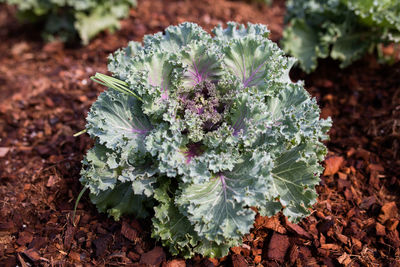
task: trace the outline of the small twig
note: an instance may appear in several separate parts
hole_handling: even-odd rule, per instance
[[[77,207],[81,198],[87,189],[87,188],[85,185],[79,194],[75,203],[74,208],[72,222],[74,226],[76,226],[75,223],[75,218]]]
[[[84,129],[74,134],[73,137],[77,137],[87,132],[87,129]]]

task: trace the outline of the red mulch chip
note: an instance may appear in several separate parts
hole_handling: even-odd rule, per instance
[[[288,229],[290,231],[294,233],[300,237],[307,239],[312,239],[312,235],[303,229],[300,225],[296,224],[293,224],[286,219],[285,224],[285,225]]]
[[[340,156],[332,156],[334,157],[330,157],[325,160],[326,165],[325,167],[324,174],[322,175],[327,175],[325,176],[336,174],[339,170],[341,165],[344,161],[344,158]]]
[[[186,267],[186,264],[184,260],[181,260],[176,259],[169,261],[163,264],[163,267]]]
[[[20,232],[19,234],[19,238],[17,240],[17,244],[22,246],[23,245],[30,243],[33,239],[33,234],[29,232],[25,231],[24,232]]]
[[[248,263],[242,255],[232,255],[232,263],[233,267],[246,267],[250,265]]]
[[[256,224],[261,226],[267,229],[269,229],[282,234],[286,234],[287,230],[283,227],[280,221],[278,216],[274,216],[270,218],[265,217],[261,216],[257,216],[256,219]]]
[[[26,250],[22,253],[26,256],[32,261],[35,262],[40,260],[40,256],[39,252],[35,249],[30,249]]]
[[[166,255],[162,247],[155,247],[155,248],[148,252],[143,254],[142,255],[140,259],[140,263],[145,264],[146,264],[153,266],[160,266],[166,259]]]
[[[389,202],[391,203],[387,203],[383,206],[382,206],[380,215],[379,215],[378,219],[381,223],[385,223],[386,221],[390,219],[395,218],[398,216],[398,212],[397,207],[395,202]]]
[[[69,258],[72,260],[76,262],[80,262],[81,261],[81,257],[79,253],[72,251],[69,253]]]
[[[289,247],[289,238],[285,235],[284,235],[274,232],[272,235],[271,239],[266,250],[265,256],[272,260],[274,260],[278,262],[283,263],[287,251]]]
[[[138,235],[137,231],[131,227],[128,223],[124,221],[122,224],[121,234],[128,239],[133,242],[137,241]]]

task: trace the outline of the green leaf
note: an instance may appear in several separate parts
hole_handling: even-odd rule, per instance
[[[125,80],[129,77],[131,69],[131,64],[133,64],[134,57],[139,54],[142,49],[142,44],[138,42],[130,41],[127,47],[118,50],[112,54],[109,55],[108,60],[109,60],[108,65],[108,69],[114,76],[120,80]]]
[[[197,44],[192,44],[182,51],[181,55],[182,57],[182,61],[186,67],[183,78],[183,86],[186,88],[192,88],[198,84],[202,82],[208,80],[217,83],[221,79],[222,71],[222,65],[220,59],[219,51],[214,47],[204,44]]]
[[[75,15],[76,20],[74,25],[78,32],[83,44],[86,45],[88,44],[90,39],[91,39],[95,36],[100,32],[106,29],[115,30],[119,28],[120,26],[119,22],[119,18],[110,13],[108,8],[104,8],[104,6],[97,6],[89,13],[81,12],[77,12]]]
[[[238,246],[243,242],[240,240],[230,240],[226,239],[224,243],[218,244],[215,242],[204,239],[193,249],[194,252],[204,256],[206,257],[215,258],[220,258],[225,256],[229,253],[229,249],[232,247]]]
[[[317,58],[320,57],[320,47],[319,49],[320,42],[319,38],[316,32],[311,28],[307,24],[304,20],[296,19],[292,19],[290,27],[285,28],[283,36],[282,46],[284,50],[292,55],[298,59],[301,66],[308,73],[315,69],[317,65]],[[323,46],[322,49],[324,51],[323,56],[328,48],[327,46]]]
[[[116,92],[112,90],[108,90],[100,95],[97,101],[92,106],[87,118],[87,125],[88,133],[93,137],[97,137],[100,143],[113,150],[120,150],[123,148],[128,148],[140,153],[144,153],[143,141],[145,136],[151,131],[152,127],[146,116],[142,113],[140,104],[136,98],[122,93]]]
[[[155,214],[152,219],[153,225],[152,237],[162,240],[163,245],[169,247],[171,254],[175,256],[179,254],[186,258],[191,258],[194,254],[192,249],[199,242],[199,238],[193,227],[190,223],[186,216],[183,215],[176,206],[173,201],[168,195],[170,188],[170,180],[165,181],[155,191],[155,198],[160,204],[154,208]]]
[[[319,182],[319,175],[321,172],[321,168],[313,150],[316,150],[315,145],[307,144],[309,145],[303,144],[284,152],[275,162],[275,166],[272,172],[272,191],[275,197],[279,197],[280,202],[284,207],[283,213],[292,221],[296,222],[310,213],[308,209],[316,201],[317,195],[315,191],[315,187]]]
[[[136,166],[134,167],[130,166],[122,170],[121,174],[118,178],[118,180],[124,183],[127,182],[131,182],[135,194],[140,195],[144,195],[148,197],[152,197],[154,193],[154,186],[156,182],[156,178],[157,170],[156,166],[153,165],[152,167],[150,163],[148,165]]]
[[[267,201],[267,203],[259,208],[259,210],[258,210],[261,216],[266,216],[270,217],[275,215],[276,214],[281,211],[282,207],[282,204],[278,201]]]
[[[97,194],[101,191],[114,188],[119,176],[118,164],[114,164],[112,163],[118,161],[119,156],[111,150],[100,144],[96,144],[93,148],[88,151],[86,156],[83,161],[83,168],[81,172],[82,177],[80,181],[89,188],[91,192]]]
[[[184,47],[194,42],[198,41],[202,41],[211,40],[210,35],[206,32],[199,26],[193,23],[186,22],[176,26],[170,26],[164,30],[164,34],[160,33],[152,35],[148,35],[144,37],[144,47],[149,50],[153,49],[157,49],[171,53],[177,53]]]
[[[328,56],[341,61],[340,67],[344,68],[360,58],[366,53],[372,51],[379,44],[384,44],[388,42],[400,42],[396,37],[400,32],[400,2],[396,0],[384,0],[380,1],[370,0],[330,0],[326,1],[312,0],[287,0],[287,14],[286,18],[287,26],[284,31],[284,37],[282,43],[284,50],[299,59],[301,67],[307,72],[315,70],[318,58],[324,58]]]
[[[151,207],[151,202],[146,197],[139,195],[134,194],[131,183],[118,183],[113,189],[109,189],[98,194],[90,194],[90,198],[93,204],[94,203],[100,212],[106,212],[116,220],[119,220],[122,215],[128,215],[132,214],[137,218],[146,218],[149,214],[144,203]]]
[[[265,192],[269,191],[266,178],[268,174],[270,165],[268,156],[260,154],[254,154],[252,158],[247,158],[231,172],[223,173],[214,176],[207,182],[199,184],[194,184],[182,185],[182,192],[176,201],[180,208],[181,212],[187,215],[191,223],[195,225],[195,229],[199,236],[215,242],[221,245],[226,239],[235,240],[240,240],[241,236],[248,233],[253,224],[255,212],[248,208],[251,206],[263,206],[266,198]]]
[[[57,39],[63,41],[74,41],[79,35],[83,44],[88,44],[90,39],[103,30],[108,29],[112,31],[120,27],[119,19],[126,17],[129,13],[130,6],[136,6],[136,0],[78,0],[20,0],[2,0],[9,4],[17,6],[19,17],[30,22],[39,22],[43,21],[45,25],[43,36],[49,41]]]
[[[247,25],[241,24],[234,22],[228,22],[226,28],[224,28],[220,25],[213,29],[212,31],[215,35],[215,40],[222,45],[227,45],[233,40],[241,39],[247,37],[265,39],[269,37],[270,32],[265,25],[248,23]]]
[[[332,47],[331,56],[334,59],[338,59],[343,63],[339,66],[343,68],[349,65],[356,60],[361,58],[363,54],[365,54],[368,50],[371,42],[367,42],[363,39],[367,36],[363,33],[360,34],[344,35],[338,38]]]
[[[261,86],[265,85],[266,79],[269,75],[271,59],[274,51],[272,43],[267,42],[263,39],[258,39],[245,37],[242,39],[233,39],[229,45],[224,48],[225,57],[224,62],[227,68],[233,72],[236,76],[240,78],[244,87]]]
[[[153,225],[152,238],[161,239],[163,245],[169,247],[170,253],[174,256],[179,255],[185,258],[192,258],[196,252],[206,257],[218,258],[227,254],[230,247],[239,245],[242,241],[225,240],[227,241],[219,245],[215,242],[199,238],[198,234],[195,232],[194,227],[190,222],[186,216],[181,213],[169,195],[172,191],[169,179],[161,179],[161,184],[155,191],[155,198],[160,204],[154,208],[155,214],[152,219]]]
[[[240,194],[235,195],[236,187],[228,190],[227,186],[234,186],[234,184],[226,180],[225,176],[210,178],[210,182],[198,185],[190,185],[183,188],[183,192],[177,203],[182,207],[181,212],[188,212],[188,218],[195,226],[196,231],[202,237],[210,240],[214,240],[219,244],[223,243],[226,237],[238,239],[243,235],[249,232],[254,220],[255,212],[249,209],[244,209],[243,204],[236,201],[234,197]]]

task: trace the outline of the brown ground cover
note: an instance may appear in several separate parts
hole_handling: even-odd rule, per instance
[[[66,47],[59,43],[43,44],[35,27],[17,24],[12,8],[0,5],[0,252],[0,266],[185,266],[185,261],[178,258],[174,259],[151,238],[149,221],[139,221],[127,216],[118,223],[98,213],[85,194],[79,205],[76,219],[72,221],[73,206],[81,188],[78,178],[83,155],[92,144],[88,136],[72,137],[74,133],[84,128],[86,112],[103,88],[87,79],[96,72],[106,72],[107,55],[118,48],[125,46],[129,40],[141,40],[144,34],[157,32],[172,24],[194,20],[209,31],[214,25],[232,20],[242,22],[257,22],[269,25],[273,41],[278,41],[282,33],[284,10],[283,1],[277,1],[270,7],[242,2],[217,1],[211,0],[183,1],[141,0],[138,6],[122,24],[122,30],[114,35],[102,34],[86,47]],[[305,75],[298,70],[293,70],[293,78],[305,80],[306,87],[318,100],[324,117],[331,116],[334,122],[327,145],[330,151],[325,162],[326,169],[318,189],[319,197],[312,214],[297,225],[292,225],[281,214],[271,218],[257,217],[253,230],[245,237],[243,246],[232,248],[228,256],[218,260],[198,257],[186,261],[187,266],[339,266],[400,266],[399,207],[400,174],[400,64],[380,67],[371,56],[342,71],[334,61],[323,61],[313,75]]]

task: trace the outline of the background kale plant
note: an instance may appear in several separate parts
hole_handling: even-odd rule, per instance
[[[282,45],[285,51],[299,59],[301,68],[309,73],[317,67],[317,58],[323,58],[330,57],[341,61],[341,67],[345,67],[361,57],[367,52],[376,49],[379,44],[400,43],[400,1],[395,0],[287,0],[287,14],[286,19],[287,27],[284,31]]]
[[[320,120],[318,104],[305,90],[301,82],[293,83],[287,76],[294,62],[294,58],[287,58],[277,45],[268,39],[269,32],[265,26],[250,24],[246,26],[229,23],[227,28],[218,27],[213,30],[214,38],[194,23],[185,23],[165,29],[164,33],[145,36],[143,44],[132,42],[125,48],[110,56],[109,69],[115,78],[97,73],[94,79],[110,88],[99,96],[88,114],[86,129],[96,143],[84,159],[81,182],[89,189],[91,199],[101,212],[107,212],[116,219],[126,213],[142,218],[152,215],[153,229],[152,236],[160,241],[175,255],[190,257],[195,253],[210,257],[226,256],[230,247],[242,243],[242,236],[250,232],[256,213],[254,207],[264,216],[271,216],[282,210],[290,220],[296,222],[308,214],[317,197],[314,186],[319,183],[320,163],[327,151],[321,141],[327,138],[330,120]]]
[[[17,6],[19,19],[26,22],[44,22],[44,34],[45,39],[50,40],[57,38],[63,41],[69,41],[75,39],[78,34],[83,44],[88,44],[89,40],[102,31],[106,29],[113,30],[118,29],[120,25],[119,20],[127,16],[129,12],[130,7],[136,6],[136,0],[44,0],[0,0],[9,4]]]

